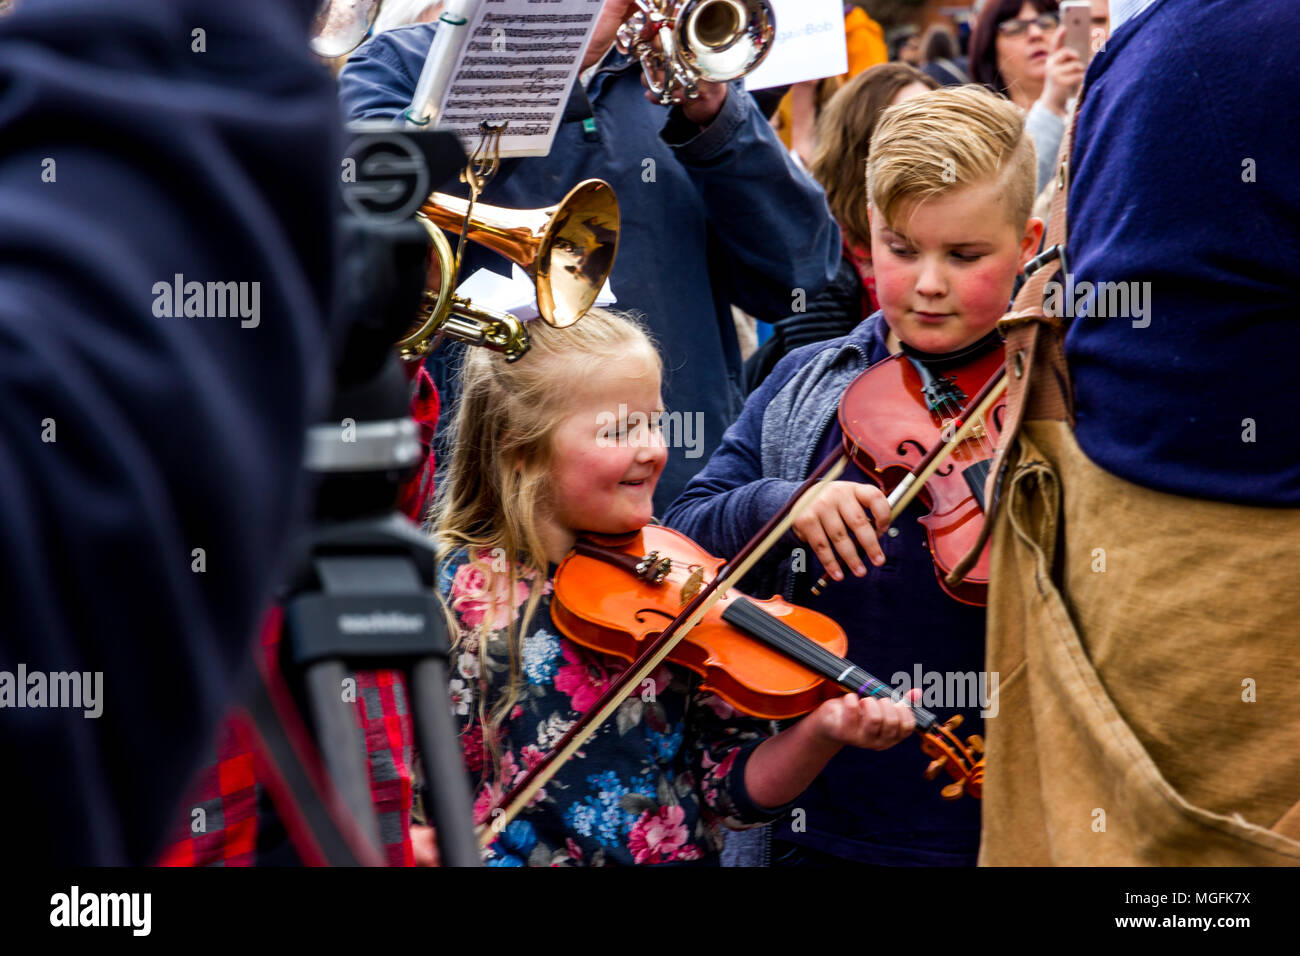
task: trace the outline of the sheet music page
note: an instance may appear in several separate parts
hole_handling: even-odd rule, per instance
[[[469,38],[459,54],[445,98],[439,106],[439,126],[455,131],[470,154],[479,142],[478,123],[510,121],[501,139],[500,157],[541,156],[548,153],[601,8],[603,0],[484,0],[469,26]]]

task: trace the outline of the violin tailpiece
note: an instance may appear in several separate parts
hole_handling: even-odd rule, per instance
[[[658,551],[652,551],[645,555],[635,564],[635,572],[637,576],[650,583],[661,584],[672,570],[672,561],[669,557],[660,558]]]
[[[652,551],[639,559],[615,548],[605,546],[589,539],[581,538],[575,543],[574,549],[576,553],[620,568],[651,584],[662,584],[672,569],[672,558],[661,557],[657,551]]]

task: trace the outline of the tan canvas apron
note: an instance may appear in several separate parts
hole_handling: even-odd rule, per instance
[[[1090,462],[1073,439],[1072,398],[1056,320],[1042,314],[1043,287],[1055,268],[1034,274],[1001,324],[1007,336],[1008,400],[1003,443],[989,477],[991,557],[986,667],[999,675],[996,716],[988,718],[980,865],[1300,865],[1300,561],[1300,509],[1254,508],[1164,494],[1121,480]],[[1062,165],[1049,231],[1049,247],[1064,235],[1066,175]],[[1069,135],[1060,155],[1069,157]]]
[[[987,746],[980,862],[984,865],[1299,865],[1300,854],[1300,603],[1295,556],[1300,536],[1300,511],[1242,507],[1163,494],[1125,482],[1096,467],[1081,453],[1066,422],[1027,421],[1009,465],[993,536],[986,669],[999,674],[997,716],[984,722]]]

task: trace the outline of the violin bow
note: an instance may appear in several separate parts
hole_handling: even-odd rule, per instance
[[[542,760],[537,763],[491,813],[491,823],[480,831],[479,846],[486,846],[525,808],[535,795],[617,709],[636,687],[655,670],[716,602],[764,556],[825,487],[842,473],[847,464],[845,455],[828,457],[800,487],[787,505],[762,528],[713,580],[706,585],[626,670],[607,687],[591,710],[568,730]]]

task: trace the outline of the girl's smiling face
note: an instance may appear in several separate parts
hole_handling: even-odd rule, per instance
[[[892,228],[875,209],[870,210],[872,253],[878,299],[888,325],[900,340],[921,351],[940,354],[964,348],[988,334],[1007,309],[1016,276],[1033,255],[1043,231],[1042,221],[1031,217],[1022,231],[1009,223],[1005,185],[995,180],[963,186],[917,204],[903,205],[896,214],[898,221]]]
[[[576,382],[571,411],[559,424],[554,434],[549,503],[544,518],[546,544],[553,560],[567,552],[580,532],[620,534],[638,530],[653,518],[653,493],[668,456],[658,425],[663,409],[658,371],[652,358],[639,349],[601,367],[598,373],[585,382]]]

